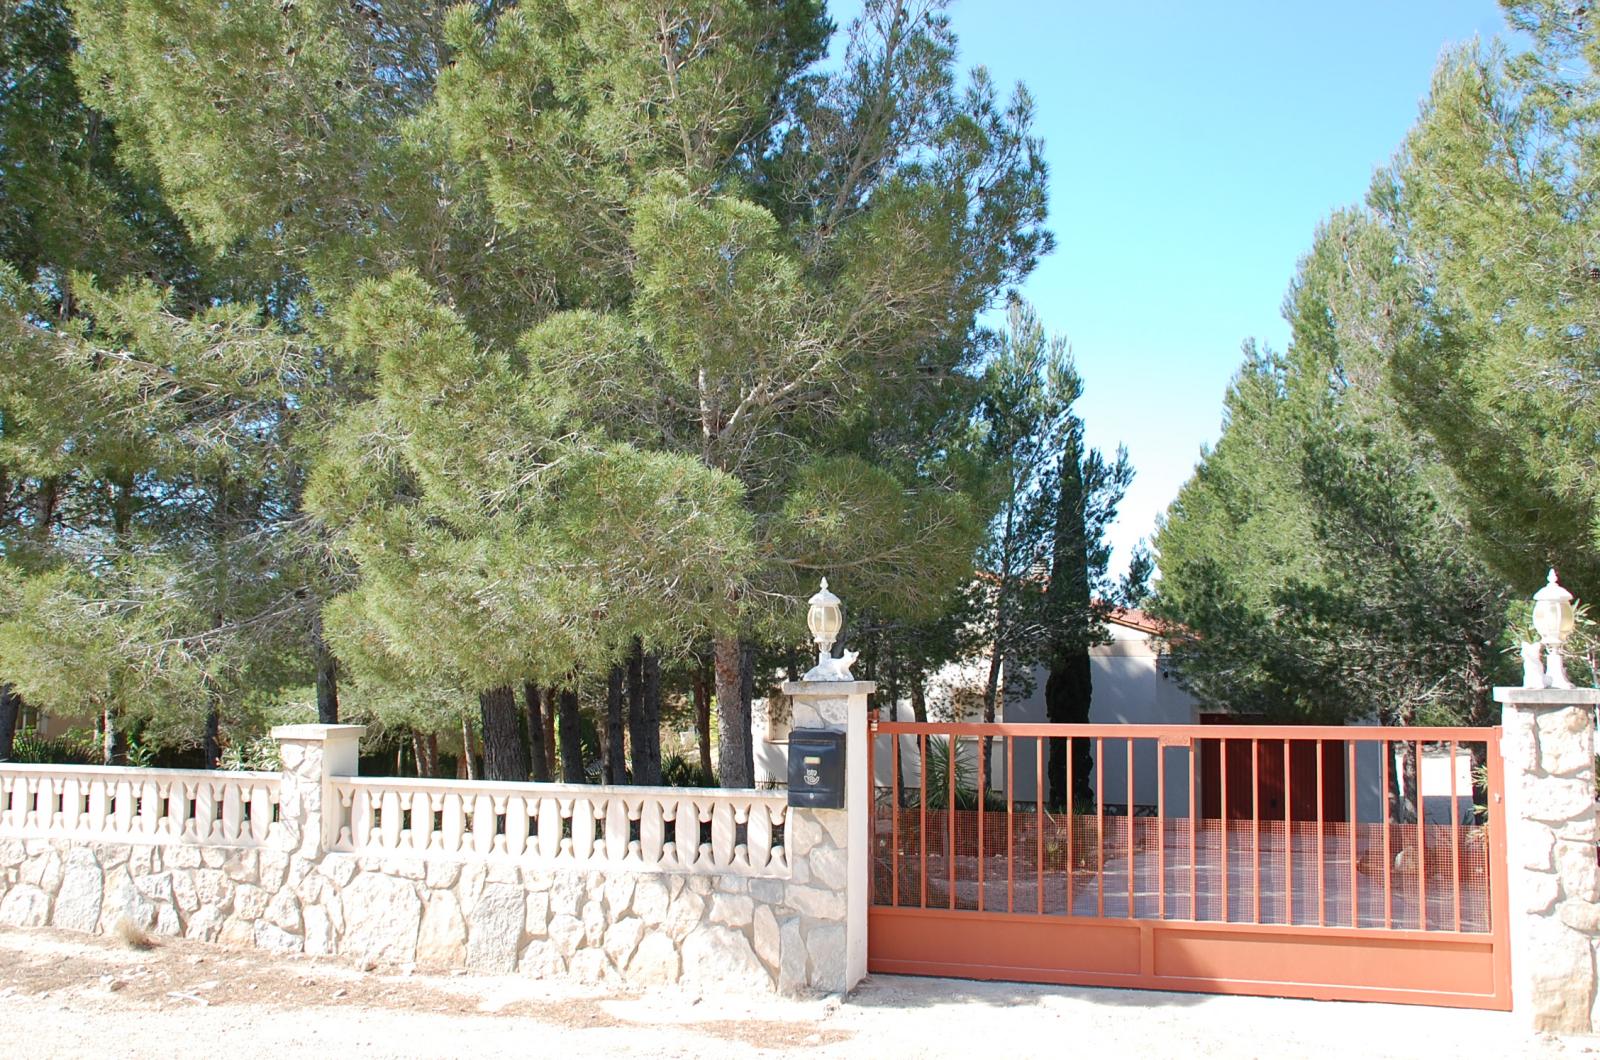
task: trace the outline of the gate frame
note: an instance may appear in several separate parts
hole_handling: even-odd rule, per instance
[[[1490,931],[1482,932],[1249,923],[1203,920],[939,909],[871,904],[868,915],[868,972],[1091,986],[1400,1003],[1509,1010],[1512,1005],[1504,777],[1499,727],[1461,728],[1318,726],[1083,725],[885,722],[872,713],[868,725],[868,805],[877,837],[875,738],[926,735],[1049,738],[1155,739],[1158,747],[1190,744],[1196,739],[1453,741],[1485,743],[1491,811],[1486,821]],[[1389,982],[1364,982],[1361,954],[1380,948],[1389,952],[1378,958]],[[1477,956],[1477,969],[1463,968],[1462,957]],[[1307,977],[1305,969],[1347,973]],[[1189,760],[1191,773],[1198,768],[1198,752]],[[1480,982],[1487,990],[1464,989]]]

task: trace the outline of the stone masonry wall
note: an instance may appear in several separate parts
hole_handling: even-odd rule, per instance
[[[328,789],[322,746],[316,741],[285,740],[281,816],[267,849],[242,849],[197,845],[74,842],[64,839],[0,839],[0,924],[108,933],[122,921],[156,934],[313,955],[339,955],[377,966],[466,970],[739,990],[838,991],[846,987],[846,812],[791,810],[786,828],[791,876],[787,879],[660,871],[533,869],[504,859],[416,859],[328,852],[322,808]]]
[[[1594,702],[1600,695],[1591,690],[1497,688],[1503,708],[1501,752],[1505,767],[1509,919],[1513,1005],[1536,1029],[1567,1033],[1589,1031],[1600,1024],[1597,993],[1596,945],[1600,942],[1600,869],[1596,862],[1597,830],[1594,759]]]

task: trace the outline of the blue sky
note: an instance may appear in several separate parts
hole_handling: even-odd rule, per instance
[[[951,10],[964,66],[987,65],[1002,86],[1023,81],[1032,93],[1051,171],[1051,223],[1059,245],[1023,289],[1049,329],[1069,336],[1088,391],[1081,405],[1091,443],[1108,451],[1124,441],[1139,473],[1113,534],[1120,565],[1134,541],[1146,537],[1220,427],[1222,397],[1248,336],[1282,348],[1288,332],[1280,316],[1281,297],[1320,220],[1339,206],[1360,200],[1375,168],[1387,163],[1415,118],[1438,58],[1447,46],[1505,32],[1494,0],[1342,0],[1336,3],[1147,0],[1137,5],[1011,0],[957,0]],[[835,9],[843,23],[854,4]]]

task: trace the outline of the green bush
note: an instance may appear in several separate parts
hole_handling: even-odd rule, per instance
[[[718,786],[717,778],[705,769],[697,762],[693,762],[680,755],[674,754],[665,758],[662,763],[662,779],[664,784],[673,787],[691,787],[714,788]]]
[[[49,739],[43,737],[36,731],[17,732],[14,739],[11,760],[19,763],[40,764],[68,764],[89,765],[100,764],[103,760],[103,751],[97,734],[88,730],[71,730],[62,736]]]

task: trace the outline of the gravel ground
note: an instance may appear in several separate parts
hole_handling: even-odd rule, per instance
[[[1168,1057],[1600,1057],[1600,1039],[1526,1035],[1507,1014],[1411,1007],[1048,987],[874,975],[847,1001],[705,996],[673,991],[638,993],[506,977],[409,975],[360,970],[340,961],[284,958],[173,939],[139,950],[114,940],[43,930],[0,932],[0,1057],[170,1057],[202,1052],[211,1055],[358,1055],[362,1057],[535,1056],[678,1057],[959,1057],[1057,1055]]]

